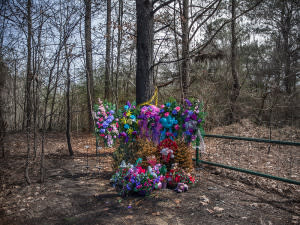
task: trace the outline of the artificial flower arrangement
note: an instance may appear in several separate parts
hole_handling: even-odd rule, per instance
[[[166,138],[171,138],[172,140],[183,137],[185,138],[186,143],[190,143],[196,139],[197,132],[199,129],[202,135],[204,133],[203,126],[205,113],[202,110],[202,103],[198,100],[185,100],[183,105],[178,104],[175,99],[171,99],[166,103],[161,105],[159,108],[154,105],[150,105],[138,107],[133,103],[128,102],[116,115],[115,112],[115,106],[108,103],[103,104],[99,99],[99,106],[96,106],[96,132],[107,139],[109,143],[113,143],[112,139],[116,137],[123,139],[125,143],[135,141],[137,137],[143,138],[147,138],[157,145]],[[116,129],[111,130],[110,125],[112,123],[112,129],[115,123]]]
[[[188,190],[188,184],[195,184],[195,178],[189,174],[185,173],[183,170],[178,168],[172,169],[168,172],[165,165],[158,164],[152,159],[148,162],[151,162],[147,169],[142,168],[141,165],[142,160],[140,157],[135,164],[136,165],[127,164],[123,161],[114,175],[112,176],[111,181],[112,185],[118,190],[119,194],[123,196],[127,196],[130,194],[136,194],[144,196],[150,194],[154,190],[163,189],[167,187],[173,188],[177,186],[176,191],[180,192]]]
[[[105,102],[103,103],[99,98],[99,105],[95,105],[95,117],[94,115],[95,123],[95,131],[96,135],[102,138],[103,138],[104,142],[106,146],[111,147],[114,143],[115,139],[118,137],[119,133],[118,126],[119,128],[118,120],[119,119],[115,117],[115,105],[111,104],[112,103]]]
[[[141,167],[141,163],[142,159],[139,158],[135,164],[136,165],[127,164],[123,161],[114,175],[112,176],[111,180],[111,184],[119,190],[119,194],[123,196],[127,196],[127,195],[135,193],[143,196],[148,195],[155,189],[161,189],[162,185],[161,180],[165,179],[161,172],[162,166],[158,164],[150,166],[146,169]]]
[[[137,115],[139,112],[134,102],[132,104],[128,101],[126,105],[119,111],[120,122],[119,133],[119,137],[123,139],[126,144],[129,141],[134,141],[136,138],[139,132],[137,120]]]
[[[105,139],[108,146],[112,145],[114,138],[118,137],[121,139],[119,148],[114,152],[114,158],[117,166],[122,161],[116,172],[111,179],[112,184],[119,190],[120,194],[124,196],[135,193],[142,195],[148,195],[154,190],[169,187],[181,192],[188,190],[188,185],[195,184],[195,178],[186,172],[191,169],[192,162],[189,164],[185,163],[187,159],[191,160],[187,149],[181,151],[175,142],[184,143],[183,138],[187,144],[195,140],[199,131],[203,134],[204,113],[202,110],[202,105],[200,101],[186,99],[183,105],[179,104],[173,99],[159,107],[152,105],[138,107],[134,104],[129,102],[115,114],[113,105],[106,103],[104,104],[100,101],[95,114],[96,124],[96,132]],[[132,162],[138,157],[139,150],[135,150],[134,145],[140,140],[145,140],[149,140],[153,145],[157,145],[157,151],[150,150],[150,155],[142,154],[145,161],[147,158],[148,166],[141,167],[142,159],[139,158],[135,164],[126,164],[125,161]],[[182,168],[174,167],[176,161]]]

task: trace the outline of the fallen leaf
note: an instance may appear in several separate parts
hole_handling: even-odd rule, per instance
[[[200,199],[202,202],[209,203],[210,201],[208,197],[204,195],[200,196]]]
[[[133,216],[131,215],[129,215],[124,218],[126,219],[133,219]]]
[[[206,209],[209,213],[213,213],[214,211],[210,209]]]
[[[220,212],[224,211],[224,208],[222,208],[217,206],[213,208],[216,212]]]
[[[176,204],[180,204],[181,200],[179,199],[174,199],[174,201]]]

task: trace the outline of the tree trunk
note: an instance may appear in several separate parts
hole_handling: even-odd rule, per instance
[[[106,34],[106,51],[105,70],[105,86],[104,95],[104,99],[109,100],[110,98],[110,58],[111,34],[111,0],[107,0],[107,15]]]
[[[237,73],[236,64],[237,54],[236,56],[237,48],[237,40],[235,27],[236,19],[235,20],[236,14],[236,0],[231,0],[231,15],[232,19],[231,24],[231,71],[233,82],[232,86],[232,90],[230,98],[230,106],[229,119],[229,123],[231,123],[235,122],[237,118],[236,117],[235,115],[236,111],[236,102],[239,95],[240,88],[238,75]]]
[[[69,59],[71,51],[71,49],[69,53],[68,53],[66,48],[65,52],[66,50],[67,68],[67,84],[66,101],[67,110],[66,117],[67,121],[66,130],[66,135],[68,147],[69,152],[70,156],[73,156],[74,154],[71,144],[70,129],[71,116],[70,111],[70,81],[71,83],[70,74],[70,59]]]
[[[117,65],[115,81],[115,84],[116,106],[118,110],[119,95],[118,90],[118,83],[119,71],[120,63],[121,49],[123,34],[123,0],[119,0],[119,4],[118,21],[118,33],[117,50]]]
[[[152,0],[136,0],[137,25],[137,57],[136,80],[136,103],[140,104],[149,100],[153,93],[153,70],[152,66],[153,64],[153,38],[154,34],[153,29],[153,7]]]
[[[60,55],[57,60],[57,71],[55,80],[54,89],[53,97],[51,103],[50,117],[49,122],[48,130],[51,131],[52,129],[53,116],[54,112],[54,108],[56,96],[58,82],[59,78],[60,62]]]
[[[188,95],[190,79],[189,73],[190,65],[189,60],[190,62],[189,55],[189,0],[183,0],[183,12],[181,24],[182,24],[182,56],[183,60],[181,66],[181,74],[182,94],[182,102],[186,97],[187,99]]]
[[[84,1],[85,5],[85,38],[86,58],[86,70],[87,90],[87,99],[88,109],[89,117],[88,115],[89,121],[89,130],[90,132],[94,131],[94,123],[92,114],[93,112],[93,105],[94,91],[93,78],[92,57],[92,50],[91,29],[91,0],[86,0]]]
[[[27,155],[25,169],[25,179],[28,184],[32,183],[31,182],[28,172],[29,172],[30,149],[30,145],[31,121],[31,85],[32,81],[31,60],[31,48],[32,30],[31,9],[31,0],[27,0],[27,68],[26,87],[26,91],[25,95],[26,103],[26,127],[27,147]]]
[[[14,129],[16,132],[17,128],[17,92],[16,94],[17,88],[17,59],[15,59],[14,64],[14,73],[13,90],[14,106]]]
[[[283,54],[284,60],[283,58],[284,68],[284,82],[285,90],[288,95],[292,94],[293,90],[293,86],[294,86],[296,82],[294,81],[293,83],[293,80],[297,80],[292,78],[294,77],[291,70],[291,64],[290,43],[290,36],[289,38],[291,31],[291,14],[289,10],[288,9],[287,2],[282,2],[281,17],[281,31],[283,39]]]
[[[4,119],[4,113],[3,111],[4,107],[3,90],[4,88],[7,75],[7,69],[0,55],[0,147],[2,154],[3,159],[5,156],[5,151],[4,140],[6,133],[7,124],[5,120]]]

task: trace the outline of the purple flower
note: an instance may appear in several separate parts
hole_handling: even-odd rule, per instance
[[[174,109],[172,112],[173,115],[176,115],[177,114],[177,110]]]
[[[200,119],[199,118],[198,123],[201,123],[202,121],[202,119]]]
[[[192,103],[187,99],[185,99],[185,101],[190,108],[192,105]]]
[[[190,118],[189,117],[185,118],[184,122],[185,121],[186,122],[190,121]]]
[[[196,114],[192,114],[191,117],[191,119],[196,120],[197,120],[197,118]]]

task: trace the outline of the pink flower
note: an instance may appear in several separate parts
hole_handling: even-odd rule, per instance
[[[116,125],[117,129],[119,126],[119,124],[117,122]]]
[[[174,128],[176,129],[174,130],[178,130],[180,128],[178,124],[176,124]]]
[[[169,112],[167,112],[163,115],[166,117],[170,116],[169,115]]]
[[[100,119],[99,117],[99,122],[102,122],[103,121],[103,117],[101,117]]]
[[[180,111],[180,107],[178,106],[174,108],[176,109],[175,110],[178,112]]]
[[[161,108],[164,108],[165,106],[166,105],[161,105]]]

